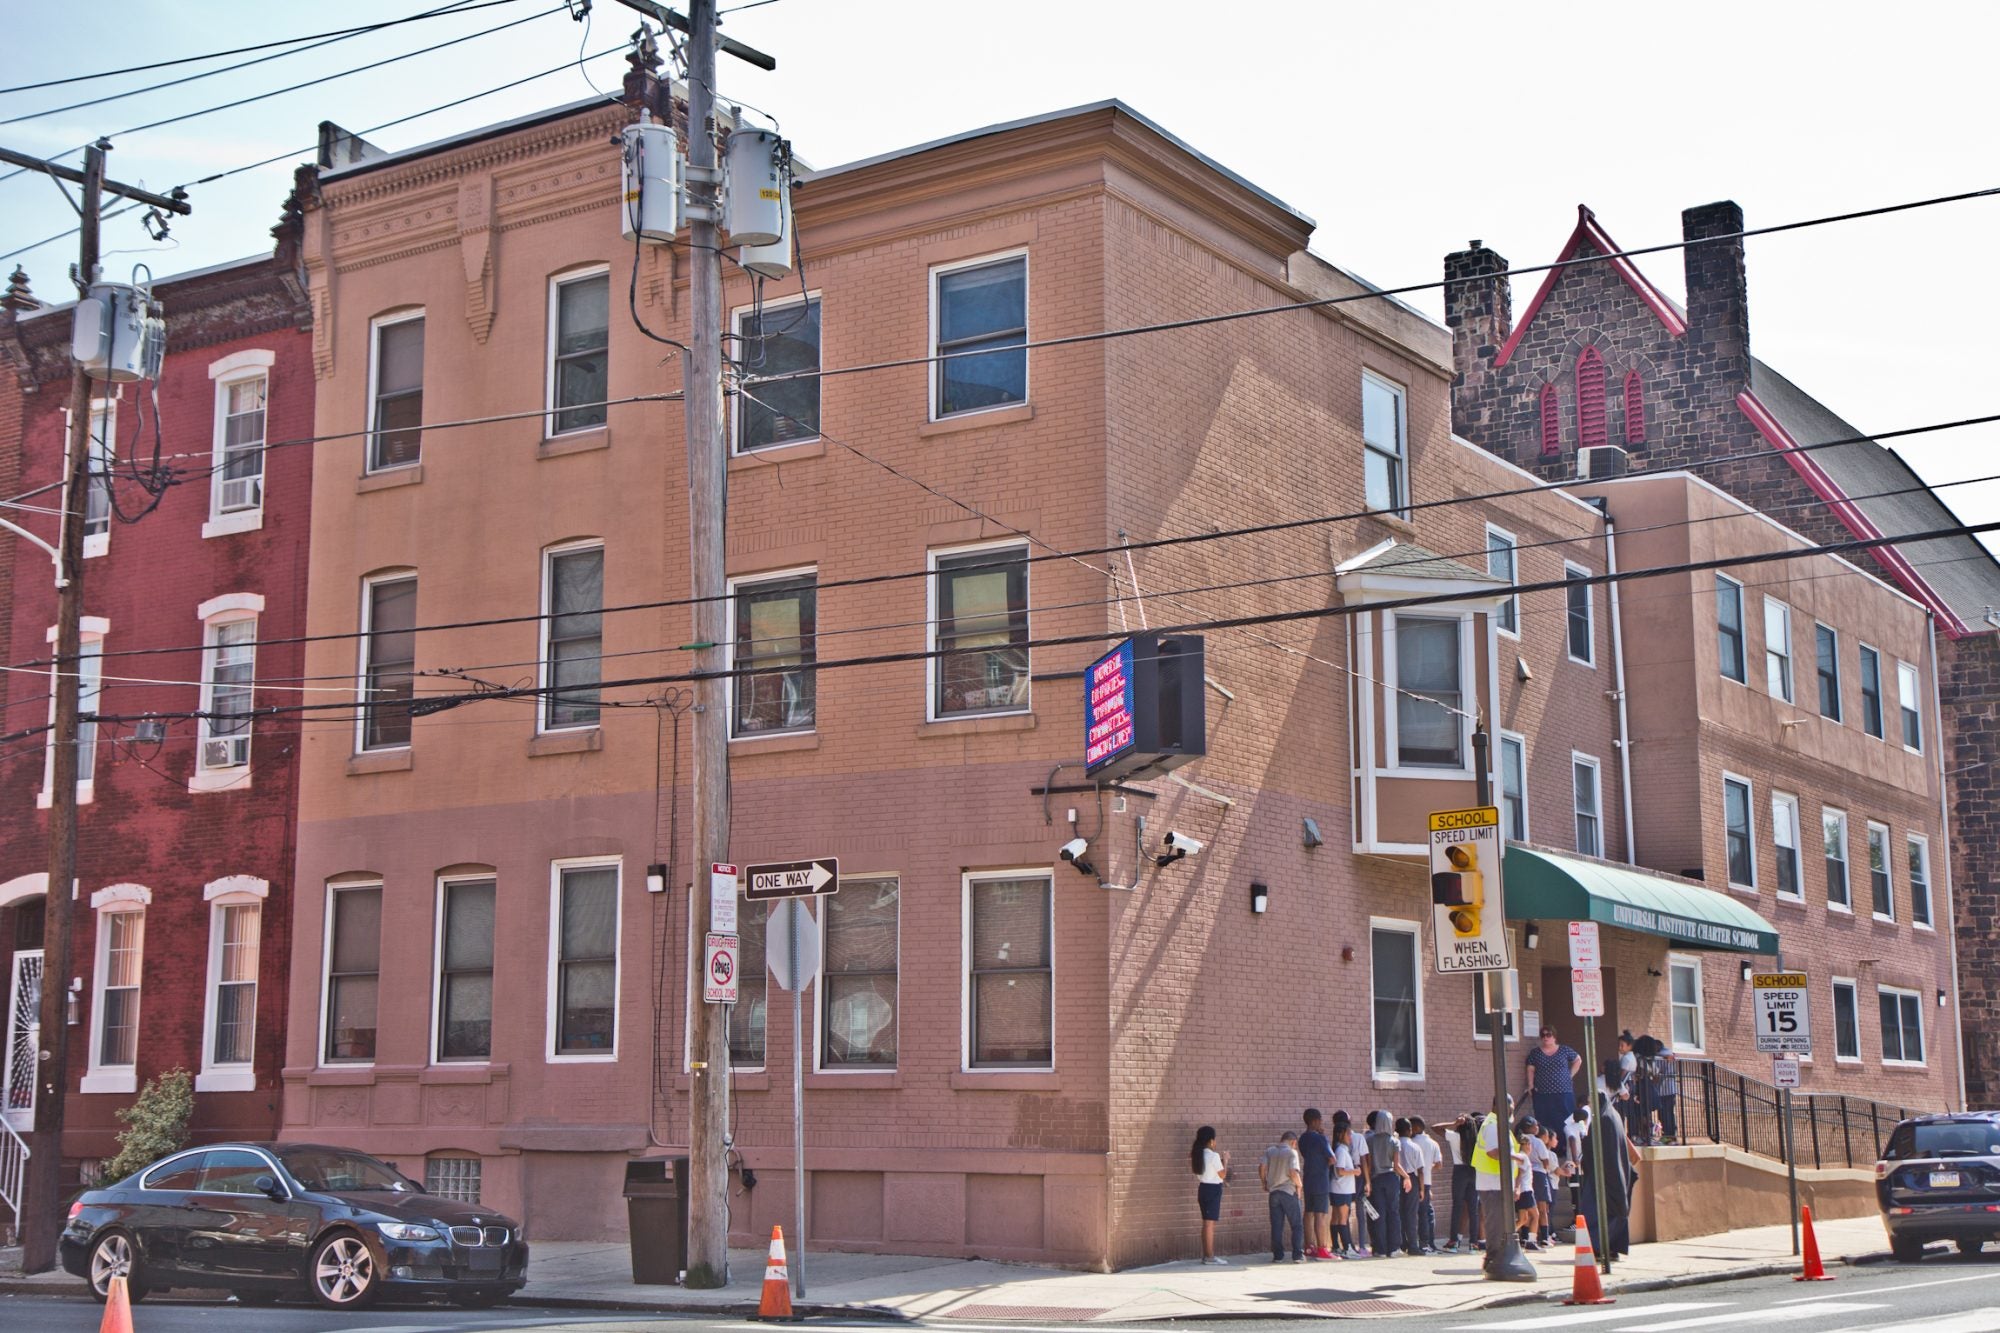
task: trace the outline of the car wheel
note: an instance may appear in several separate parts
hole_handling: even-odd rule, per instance
[[[469,1309],[487,1309],[495,1307],[506,1298],[504,1293],[484,1292],[455,1294],[450,1298],[453,1304]]]
[[[107,1231],[100,1236],[92,1246],[89,1263],[89,1282],[94,1296],[101,1303],[108,1300],[112,1278],[119,1277],[125,1278],[128,1299],[135,1303],[144,1299],[148,1289],[140,1279],[141,1270],[136,1243],[127,1233],[120,1231]]]
[[[314,1248],[308,1267],[312,1295],[322,1307],[332,1309],[358,1309],[372,1305],[380,1294],[382,1279],[374,1253],[362,1237],[352,1232],[336,1232],[321,1240]]]
[[[1900,1263],[1916,1263],[1922,1258],[1924,1247],[1922,1241],[1911,1238],[1896,1237],[1891,1239],[1891,1249],[1894,1260]]]
[[[237,1303],[244,1306],[272,1306],[279,1300],[279,1292],[267,1289],[243,1289],[232,1292]]]
[[[1960,1237],[1955,1240],[1956,1248],[1961,1255],[1970,1256],[1975,1256],[1980,1253],[1983,1245],[1983,1239],[1975,1237]]]

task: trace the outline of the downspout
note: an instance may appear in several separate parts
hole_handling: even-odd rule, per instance
[[[1626,864],[1637,864],[1635,840],[1630,751],[1630,736],[1616,549],[1614,523],[1606,511],[1604,516],[1610,610],[1617,710],[1617,747],[1619,752],[1625,856]]]
[[[1945,765],[1945,750],[1941,700],[1941,664],[1937,650],[1935,613],[1928,613],[1927,621],[1933,690],[1933,714],[1939,782],[1940,819],[1940,840],[1942,845],[1945,922],[1942,929],[1948,948],[1953,1025],[1956,1035],[1956,1056],[1958,1109],[1966,1108],[1965,1036],[1960,999],[1956,949],[1956,930],[1949,795]]]

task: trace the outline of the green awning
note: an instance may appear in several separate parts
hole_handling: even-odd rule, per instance
[[[1687,949],[1776,955],[1780,943],[1776,929],[1747,906],[1726,894],[1639,868],[1509,844],[1503,856],[1507,919],[1551,921],[1589,920],[1627,930],[1663,937]]]

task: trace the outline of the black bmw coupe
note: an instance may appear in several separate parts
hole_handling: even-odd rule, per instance
[[[307,1294],[328,1309],[362,1309],[383,1296],[442,1297],[471,1308],[494,1304],[525,1285],[529,1249],[516,1222],[479,1206],[437,1197],[384,1163],[348,1149],[312,1144],[224,1143],[177,1152],[114,1184],[86,1192],[72,1206],[59,1244],[64,1268],[86,1280],[101,1301],[115,1276],[125,1276],[131,1300],[168,1287],[230,1290],[245,1304],[268,1304],[288,1293]]]

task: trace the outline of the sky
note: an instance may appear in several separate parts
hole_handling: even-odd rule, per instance
[[[1584,202],[1624,247],[1677,241],[1681,208],[1731,197],[1753,227],[1997,185],[1990,55],[2000,34],[2000,6],[1937,3],[1788,5],[1684,0],[1640,6],[1531,1],[1352,4],[1345,0],[769,0],[723,0],[725,33],[777,56],[775,73],[722,57],[722,96],[765,111],[813,165],[830,166],[988,124],[1115,96],[1318,222],[1312,250],[1384,287],[1438,279],[1443,255],[1477,237],[1519,266],[1553,261]],[[195,212],[155,246],[133,213],[105,224],[108,276],[142,261],[164,276],[263,251],[296,162],[308,159],[322,119],[359,132],[547,70],[558,72],[368,136],[386,149],[409,147],[616,87],[635,15],[612,0],[597,0],[586,28],[557,0],[510,0],[472,12],[431,18],[151,93],[135,89],[268,53],[0,96],[1,145],[46,156],[110,135],[109,174],[160,191],[270,156],[280,163],[189,189]],[[1887,431],[2000,411],[2000,378],[1991,373],[2000,332],[2000,272],[1988,260],[2000,213],[1998,197],[1748,240],[1752,350],[1865,431]],[[74,0],[60,7],[11,5],[0,50],[0,88],[408,16],[446,0],[346,0],[338,6],[225,0]],[[2000,521],[2000,482],[1949,484],[2000,472],[2000,425],[1914,436],[1897,447],[1967,522]],[[0,179],[0,256],[73,226],[75,214],[46,177]],[[407,60],[154,130],[119,131],[277,89],[511,22],[516,26]],[[73,237],[0,262],[25,265],[43,299],[64,299]],[[1639,261],[1669,295],[1683,294],[1678,254]],[[1435,318],[1442,308],[1433,291],[1408,298]],[[1537,278],[1516,281],[1515,310],[1524,309]]]

